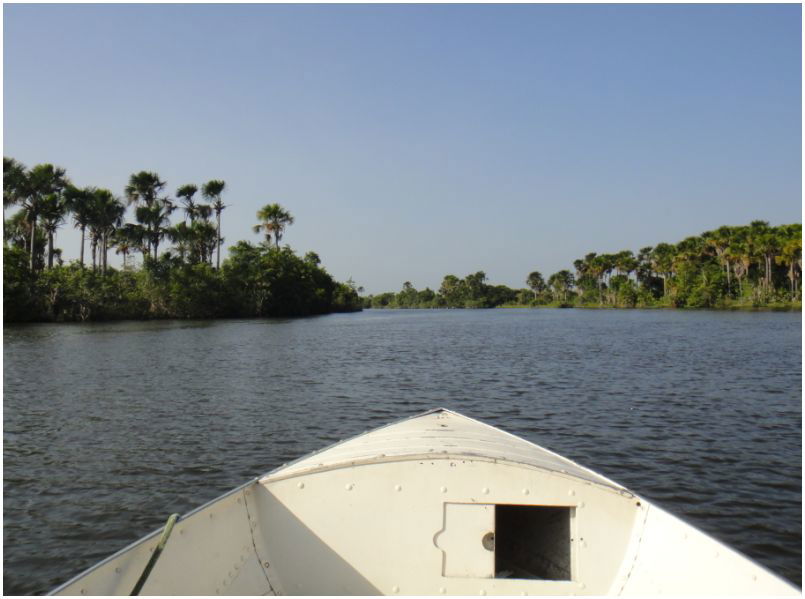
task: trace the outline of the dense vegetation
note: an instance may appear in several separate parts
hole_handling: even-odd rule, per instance
[[[676,244],[663,243],[640,249],[636,255],[628,249],[613,255],[590,253],[573,263],[574,270],[560,270],[546,279],[536,270],[524,280],[528,288],[512,289],[504,285],[488,285],[485,272],[480,271],[460,279],[453,275],[445,276],[438,292],[427,288],[419,292],[407,281],[399,293],[388,292],[364,298],[364,308],[466,308],[507,306],[724,308],[761,307],[801,307],[802,243],[802,224],[771,226],[766,221],[753,221],[749,226],[725,226],[690,237]]]
[[[42,163],[29,169],[13,159],[4,157],[3,174],[4,207],[20,207],[4,224],[4,321],[73,321],[119,319],[246,317],[308,315],[360,309],[358,290],[352,282],[338,283],[321,267],[319,258],[313,251],[300,258],[287,245],[280,247],[279,242],[286,227],[294,222],[290,213],[278,204],[269,204],[258,211],[255,232],[265,232],[265,241],[257,245],[242,240],[230,248],[228,257],[222,261],[220,229],[225,182],[213,179],[201,187],[202,202],[195,199],[199,189],[194,183],[180,186],[172,199],[164,193],[166,183],[155,173],[143,171],[131,175],[124,194],[132,209],[135,222],[124,222],[127,206],[109,190],[74,186],[61,168]],[[61,250],[54,245],[56,231],[69,220],[81,231],[80,259],[64,265]],[[122,269],[108,266],[108,253],[112,249],[122,256]],[[170,217],[181,205],[185,218],[173,224]],[[85,241],[89,241],[91,261],[85,255]],[[136,253],[142,256],[141,265],[135,265]]]

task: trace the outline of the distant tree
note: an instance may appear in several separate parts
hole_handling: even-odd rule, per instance
[[[125,192],[129,205],[135,204],[135,217],[145,230],[144,236],[155,261],[157,256],[159,241],[164,235],[167,222],[167,217],[173,209],[173,205],[165,198],[159,198],[159,193],[166,187],[166,182],[162,181],[155,172],[141,171],[130,176]]]
[[[202,187],[202,194],[210,203],[212,208],[216,215],[217,226],[216,227],[216,234],[217,238],[216,245],[217,251],[216,268],[220,270],[220,249],[222,241],[221,234],[221,212],[227,207],[222,203],[221,195],[225,188],[225,182],[221,180],[211,180]]]
[[[193,184],[185,184],[177,189],[176,194],[182,204],[185,214],[185,221],[189,217],[191,221],[194,221],[197,215],[197,206],[193,198],[198,190],[197,186]]]
[[[63,190],[69,182],[64,169],[59,167],[55,167],[51,164],[40,164],[31,168],[27,173],[19,191],[26,217],[31,226],[30,253],[29,267],[33,272],[35,264],[34,257],[36,231],[38,218],[41,211],[46,197],[53,195],[60,196]]]
[[[261,222],[253,227],[255,233],[265,232],[267,243],[270,243],[272,233],[275,241],[275,246],[279,248],[279,242],[283,234],[286,227],[294,223],[294,219],[290,213],[277,203],[273,203],[265,206],[257,212],[257,217]]]
[[[53,193],[42,198],[40,210],[41,223],[47,237],[48,243],[47,269],[53,268],[53,261],[55,253],[54,243],[54,239],[57,229],[64,223],[67,210],[66,203],[62,194]]]
[[[545,290],[545,282],[541,273],[537,271],[532,271],[528,276],[526,280],[527,286],[533,291],[535,301],[537,298],[538,294]]]
[[[557,298],[561,297],[562,302],[566,302],[568,291],[574,286],[574,276],[569,270],[562,270],[549,276],[548,284],[552,289]]]

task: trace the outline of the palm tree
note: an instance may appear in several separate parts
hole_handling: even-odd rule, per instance
[[[192,222],[196,217],[196,205],[193,199],[193,197],[198,190],[197,186],[193,184],[187,184],[178,188],[175,195],[180,198],[185,212],[185,220],[189,217]]]
[[[538,293],[543,291],[545,288],[545,283],[543,277],[540,272],[534,271],[529,274],[526,280],[527,285],[534,293],[534,298],[536,301]]]
[[[123,222],[123,216],[125,212],[125,207],[121,201],[112,194],[112,192],[106,189],[97,189],[93,195],[93,214],[92,218],[101,246],[101,265],[102,271],[105,275],[107,268],[107,258],[109,242],[111,236],[117,228],[121,226]]]
[[[264,232],[266,236],[266,242],[270,244],[271,235],[274,234],[275,244],[277,248],[286,226],[294,224],[294,219],[290,213],[277,203],[273,203],[265,206],[257,212],[257,217],[261,222],[260,224],[253,226],[253,231],[256,233]]]
[[[48,242],[48,254],[47,269],[53,268],[54,248],[54,239],[56,231],[64,222],[67,211],[67,207],[66,202],[60,194],[53,193],[46,196],[42,199],[40,210],[40,214],[43,228],[47,236]]]
[[[773,229],[769,227],[769,222],[757,220],[751,222],[749,228],[751,239],[755,257],[763,261],[764,268],[763,287],[765,294],[769,294],[771,290],[772,264],[773,259],[779,250],[778,240]]]
[[[615,268],[619,274],[625,274],[628,279],[632,272],[636,271],[639,265],[638,261],[631,250],[624,250],[615,255],[614,262]]]
[[[59,167],[55,167],[51,164],[39,164],[30,169],[26,174],[24,182],[21,182],[21,193],[23,209],[31,226],[30,259],[30,268],[34,270],[34,260],[35,238],[38,217],[45,197],[54,194],[60,195],[65,186],[69,183],[65,175],[65,170]]]
[[[221,196],[225,187],[225,182],[221,180],[212,180],[203,185],[202,190],[202,194],[211,204],[212,209],[215,211],[217,222],[216,232],[217,238],[217,251],[216,268],[220,270],[220,249],[222,240],[221,235],[221,212],[226,206],[222,203]]]
[[[84,261],[85,239],[86,229],[91,221],[91,214],[93,197],[96,190],[92,187],[86,187],[79,189],[69,184],[64,191],[67,208],[72,214],[73,218],[74,227],[79,228],[81,232],[80,259],[80,266],[84,268]]]
[[[193,254],[193,261],[196,262],[212,263],[212,256],[220,238],[217,233],[217,228],[207,220],[203,219],[193,223],[191,229],[194,249]]]
[[[783,265],[788,265],[788,270],[787,275],[789,279],[792,300],[799,298],[799,290],[798,279],[802,271],[802,228],[800,223],[786,226],[779,227],[782,237],[780,255],[775,257],[775,263]]]
[[[116,231],[116,235],[120,240],[124,240],[130,249],[134,249],[141,252],[144,264],[150,250],[146,238],[146,230],[142,225],[130,223],[126,223]]]
[[[25,166],[12,158],[3,157],[3,192],[4,222],[5,220],[5,208],[20,203],[24,197],[26,177],[26,171]]]
[[[149,244],[149,250],[153,250],[155,260],[160,235],[158,230],[162,223],[160,217],[162,210],[154,207],[159,203],[168,201],[157,197],[167,183],[162,181],[156,173],[144,171],[138,173],[132,174],[126,187],[125,192],[129,205],[133,204],[137,206],[135,216],[148,232],[146,239]],[[142,207],[146,209],[141,211]]]
[[[650,259],[653,271],[663,279],[663,297],[666,297],[668,293],[668,283],[673,274],[674,267],[675,247],[671,244],[662,242],[656,245],[652,251]]]
[[[186,255],[189,253],[189,249],[192,243],[192,229],[188,226],[186,222],[181,222],[171,227],[167,228],[166,233],[169,240],[174,243],[177,250],[179,252],[180,260],[184,263]]]
[[[555,273],[549,277],[548,284],[557,296],[561,295],[562,300],[564,303],[567,299],[567,292],[574,284],[574,275],[567,270],[562,270],[556,273]]]
[[[123,259],[123,269],[126,270],[128,266],[127,260],[130,253],[134,248],[128,235],[127,230],[123,227],[118,227],[111,235],[109,242],[110,247],[114,247],[117,255],[122,255]]]
[[[728,256],[730,244],[733,232],[731,227],[727,226],[723,226],[715,231],[709,231],[702,234],[708,247],[712,248],[716,255],[719,261],[725,269],[727,277],[727,293],[731,294],[731,276],[730,261]]]
[[[135,211],[135,216],[138,222],[144,225],[146,239],[153,259],[156,260],[158,256],[158,247],[161,239],[165,236],[170,216],[174,209],[173,204],[168,200],[163,198],[155,201],[150,205],[138,206]]]

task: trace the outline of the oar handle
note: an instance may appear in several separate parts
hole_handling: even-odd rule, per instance
[[[174,526],[180,514],[174,513],[168,518],[157,545],[131,593],[131,596],[137,596],[147,580],[153,568],[160,556],[165,546]]]

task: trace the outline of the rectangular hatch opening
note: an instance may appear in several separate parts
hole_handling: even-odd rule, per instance
[[[494,541],[495,563],[495,578],[506,578],[563,581],[571,581],[571,507],[506,505],[495,505],[495,536]]]

